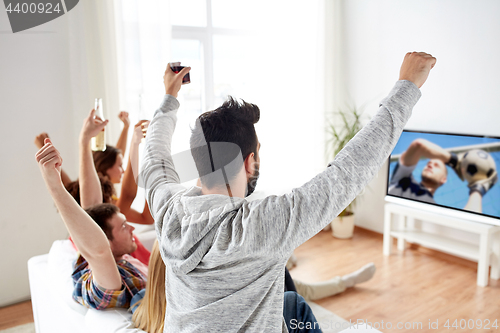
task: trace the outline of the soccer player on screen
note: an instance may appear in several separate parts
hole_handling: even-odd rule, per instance
[[[457,154],[450,152],[435,144],[421,138],[413,141],[407,149],[401,156],[395,168],[390,181],[388,193],[394,195],[429,203],[436,203],[434,199],[434,195],[437,189],[446,183],[448,174],[447,165],[451,167],[462,181],[464,179],[463,170],[461,163],[466,153]],[[495,169],[485,178],[480,180],[467,178],[469,190],[469,199],[464,209],[481,213],[482,211],[482,198],[496,182],[498,178]],[[418,162],[421,158],[428,158],[429,160],[422,172],[421,177],[422,181],[419,184],[415,179],[412,174]]]

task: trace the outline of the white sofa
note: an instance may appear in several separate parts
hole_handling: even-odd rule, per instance
[[[78,255],[68,240],[57,240],[53,244],[48,254],[41,255],[33,257],[28,260],[28,267],[33,313],[37,333],[86,333],[90,332],[101,333],[111,333],[115,332],[124,333],[138,333],[144,331],[133,328],[130,323],[131,313],[124,309],[96,310],[88,309],[72,300],[73,282],[71,276],[73,269],[73,263]],[[136,226],[136,235],[147,249],[151,249],[156,236],[153,226]]]
[[[36,331],[38,333],[145,333],[144,331],[134,328],[131,324],[131,313],[124,309],[95,310],[87,308],[77,303],[72,299],[73,283],[71,276],[77,255],[69,240],[57,240],[53,244],[48,254],[41,255],[33,257],[28,260],[28,266],[32,305]],[[309,303],[319,322],[327,325],[323,333],[334,333],[342,331],[345,326],[333,327],[332,323],[348,323],[343,319],[314,303]],[[152,226],[136,226],[136,235],[150,251],[156,238],[156,234]],[[373,333],[380,332],[374,329],[350,328],[344,332],[366,332]]]

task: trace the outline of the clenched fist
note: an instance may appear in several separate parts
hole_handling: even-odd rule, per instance
[[[419,88],[424,84],[428,76],[430,71],[436,63],[436,58],[431,55],[424,52],[408,52],[405,57],[400,71],[400,80],[407,80],[412,82]]]
[[[38,164],[41,171],[43,177],[49,189],[53,186],[62,184],[61,179],[61,175],[62,158],[59,152],[53,145],[49,138],[44,138],[44,146],[36,153],[35,158]]]
[[[121,111],[118,115],[119,119],[123,122],[124,126],[124,127],[128,128],[130,125],[129,113],[125,111]]]

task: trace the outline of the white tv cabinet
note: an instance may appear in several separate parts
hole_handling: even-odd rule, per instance
[[[491,263],[491,279],[499,280],[500,276],[500,227],[477,222],[472,220],[450,216],[447,215],[392,203],[386,203],[385,207],[383,253],[387,256],[391,255],[393,244],[393,238],[397,238],[397,244],[398,250],[405,250],[405,242],[415,243],[430,248],[468,259],[478,261],[477,285],[483,287],[487,286],[489,281],[488,276],[489,267]],[[415,226],[414,220],[419,220],[436,224],[472,233],[479,234],[480,240],[477,246],[457,240],[438,235],[425,232]]]

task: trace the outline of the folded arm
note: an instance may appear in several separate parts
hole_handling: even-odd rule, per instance
[[[450,152],[447,151],[441,147],[424,139],[418,139],[413,141],[405,152],[401,156],[401,163],[406,166],[411,166],[416,165],[421,158],[438,159],[447,164],[450,160],[451,156]]]
[[[76,202],[66,190],[63,185],[61,180],[60,171],[62,163],[62,159],[58,151],[52,144],[49,139],[45,139],[45,145],[40,149],[36,155],[36,159],[38,163],[47,188],[53,199],[70,235],[81,253],[88,262],[93,272],[94,279],[101,288],[117,290],[121,289],[122,282],[112,253],[108,239],[102,230]]]

